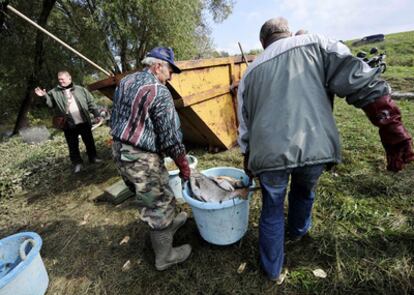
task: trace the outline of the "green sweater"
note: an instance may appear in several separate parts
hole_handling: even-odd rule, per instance
[[[96,117],[100,116],[96,105],[94,102],[92,94],[85,88],[74,84],[71,90],[79,109],[84,122],[88,122],[91,126],[91,119],[89,113],[90,112]],[[47,105],[52,108],[56,109],[56,115],[63,115],[67,113],[67,99],[64,94],[63,89],[59,86],[58,86],[47,92],[45,96]]]

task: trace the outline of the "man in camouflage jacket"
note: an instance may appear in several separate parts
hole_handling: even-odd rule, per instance
[[[172,248],[173,236],[177,229],[186,222],[187,216],[183,211],[174,218],[176,201],[168,183],[169,175],[163,163],[164,154],[171,157],[179,168],[182,180],[189,180],[190,170],[186,155],[186,151],[182,141],[179,118],[174,106],[172,96],[165,84],[171,79],[172,73],[178,73],[182,71],[174,64],[174,54],[171,48],[158,47],[151,50],[142,62],[148,67],[142,71],[131,74],[123,78],[115,92],[111,122],[111,133],[114,139],[113,148],[113,155],[119,171],[125,182],[135,193],[140,205],[140,219],[149,225],[152,245],[155,253],[155,267],[159,270],[164,270],[177,263],[185,261],[191,253],[191,248],[188,244]]]

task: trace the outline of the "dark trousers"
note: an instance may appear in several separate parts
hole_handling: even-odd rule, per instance
[[[85,145],[89,161],[93,161],[96,157],[96,149],[91,129],[91,125],[87,123],[76,124],[74,128],[71,128],[63,131],[68,145],[69,151],[69,155],[70,159],[73,164],[79,164],[83,162],[80,154],[79,145],[79,135],[80,135]]]

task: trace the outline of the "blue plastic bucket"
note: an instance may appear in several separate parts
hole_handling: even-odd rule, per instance
[[[246,232],[248,227],[249,211],[249,200],[252,194],[250,192],[247,200],[237,198],[225,201],[221,203],[214,202],[202,202],[190,197],[189,190],[189,184],[186,183],[183,193],[183,197],[192,209],[193,215],[198,229],[201,235],[206,241],[216,245],[228,245],[236,242],[242,238]],[[247,186],[248,182],[248,176],[240,169],[229,167],[218,167],[200,171],[207,176],[228,176],[242,180]]]
[[[46,270],[40,255],[40,251],[42,244],[42,240],[39,235],[33,232],[22,232],[5,238],[0,240],[0,295],[44,295],[47,289],[49,281]]]

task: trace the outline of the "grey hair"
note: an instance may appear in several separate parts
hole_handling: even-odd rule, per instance
[[[60,70],[62,71],[59,71],[57,75],[58,77],[62,75],[67,75],[67,76],[71,77],[71,75],[68,71],[64,70]]]
[[[165,61],[157,58],[151,57],[146,57],[140,62],[144,65],[149,66],[153,66],[151,65],[158,63],[163,64],[167,64],[169,63]]]
[[[289,29],[289,25],[287,20],[285,18],[281,17],[276,17],[278,18],[274,18],[270,19],[263,24],[260,31],[260,40],[265,49],[270,43],[271,43],[281,38],[291,36],[291,33]]]

